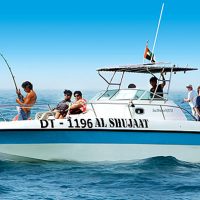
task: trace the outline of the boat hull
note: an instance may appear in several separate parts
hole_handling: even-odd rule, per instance
[[[85,129],[22,129],[8,130],[0,130],[0,159],[23,160],[31,159],[42,160],[63,160],[83,162],[84,161],[94,162],[101,161],[128,161],[148,158],[158,156],[172,156],[178,159],[190,162],[200,162],[200,135],[198,132],[180,131],[137,130],[122,130]]]
[[[0,159],[3,160],[26,161],[35,161],[39,160],[52,161],[64,161],[91,162],[99,162],[103,161],[116,162],[120,162],[131,161],[135,160],[144,159],[157,156],[172,156],[180,160],[199,163],[200,161],[200,146],[176,145],[164,145],[130,144],[73,144],[33,144],[29,145],[25,144],[19,145],[13,144],[11,145],[0,145],[0,152],[1,150]]]

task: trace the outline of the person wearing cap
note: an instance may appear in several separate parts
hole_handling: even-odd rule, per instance
[[[200,121],[200,86],[198,86],[197,91],[198,95],[195,102],[195,108],[197,121]]]
[[[13,119],[16,120],[26,120],[31,119],[30,116],[31,112],[31,108],[36,102],[37,96],[33,89],[33,86],[31,82],[27,81],[26,81],[22,83],[22,87],[27,94],[26,97],[23,97],[21,93],[20,89],[16,91],[17,94],[19,98],[16,99],[16,101],[20,106],[18,111],[18,115]]]
[[[195,104],[195,100],[197,95],[195,91],[193,90],[193,86],[190,84],[186,86],[186,87],[188,91],[188,97],[186,98],[184,98],[184,102],[188,102],[191,108],[192,114],[194,117],[195,115],[195,108],[194,110]]]
[[[76,91],[74,92],[75,102],[70,106],[69,113],[70,114],[78,114],[86,112],[86,108],[87,104],[86,100],[82,97],[82,95],[81,91]]]
[[[58,119],[62,119],[67,115],[68,109],[71,104],[71,100],[72,92],[69,90],[64,90],[64,100],[63,100],[60,102],[58,104],[53,110],[55,113],[55,118]]]

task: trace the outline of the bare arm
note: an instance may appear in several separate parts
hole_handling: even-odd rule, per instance
[[[191,100],[187,98],[184,98],[184,102],[191,102]]]
[[[24,98],[22,94],[21,93],[20,89],[16,90],[16,93],[20,101],[23,102],[24,100]]]
[[[83,106],[79,103],[77,103],[72,105],[71,104],[70,109],[77,109],[82,107]]]
[[[30,105],[31,107],[32,101],[31,99],[35,96],[31,93],[30,94],[26,94],[28,95],[23,99],[25,101],[23,102],[22,102],[18,99],[16,99],[16,101],[19,105],[24,106]]]
[[[188,94],[188,97],[186,98],[184,98],[184,102],[192,102],[194,98],[194,97],[190,91]]]
[[[79,109],[84,106],[85,102],[82,100],[78,100],[77,102],[71,105],[70,110],[77,109]]]
[[[166,84],[165,77],[164,79],[163,71],[161,74],[163,81],[163,82],[161,85],[163,89]]]

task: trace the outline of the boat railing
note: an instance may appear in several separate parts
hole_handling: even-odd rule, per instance
[[[53,110],[52,109],[50,105],[51,104],[35,104],[35,105],[31,107],[27,106],[21,106],[14,104],[4,104],[0,105],[0,119],[1,119],[0,121],[11,121],[18,113],[17,109],[20,108],[31,108],[32,113],[35,114],[38,112],[44,112],[48,110],[49,111]]]
[[[128,111],[130,118],[133,118],[133,109],[136,107],[150,106],[155,107],[160,107],[160,110],[162,114],[163,120],[166,120],[166,116],[164,111],[166,107],[167,108],[175,108],[180,110],[184,113],[189,116],[190,119],[195,120],[197,119],[186,109],[178,105],[168,105],[154,104],[134,103],[131,101],[129,102],[91,102],[87,103],[88,107],[90,107],[96,118],[100,117],[99,116],[99,114],[96,108],[94,107],[97,105],[118,105],[116,106],[122,105],[126,107],[127,106]],[[31,109],[33,114],[39,113],[39,112],[43,113],[48,112],[52,112],[52,108],[51,108],[50,104],[35,104]],[[5,121],[11,121],[11,119],[9,120],[5,114],[4,115],[3,111],[7,113],[12,109],[10,108],[15,108],[19,105],[8,105],[4,104],[6,105],[0,105],[0,119],[2,119]],[[12,112],[12,119],[16,114],[16,112]]]

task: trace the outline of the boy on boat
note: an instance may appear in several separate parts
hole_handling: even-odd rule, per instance
[[[27,94],[26,97],[23,97],[21,93],[20,89],[16,91],[17,94],[19,98],[16,99],[16,101],[20,106],[19,110],[17,111],[19,112],[17,116],[16,116],[14,120],[26,120],[30,119],[31,109],[31,107],[35,104],[37,97],[36,93],[33,90],[33,84],[28,81],[26,81],[22,83],[22,87]]]
[[[82,95],[81,91],[75,91],[74,93],[75,101],[71,106],[69,110],[69,114],[78,114],[86,112],[86,106],[87,102],[86,101],[82,96]]]
[[[69,90],[64,90],[64,100],[61,101],[56,107],[53,111],[57,113],[55,113],[55,118],[58,119],[62,119],[67,115],[68,109],[71,104],[71,100],[72,92]]]

